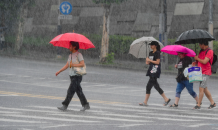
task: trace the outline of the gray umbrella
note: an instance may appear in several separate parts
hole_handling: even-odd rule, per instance
[[[133,42],[130,46],[130,48],[129,53],[133,55],[137,58],[147,58],[149,54],[149,53],[151,50],[150,46],[148,44],[152,42],[153,41],[157,41],[160,46],[160,50],[161,49],[164,47],[163,44],[154,38],[152,37],[142,37],[138,39],[137,39],[134,41]]]
[[[213,36],[211,34],[204,30],[198,29],[192,29],[194,30],[189,30],[185,32],[182,33],[177,39],[175,43],[176,44],[192,44],[199,43],[207,41],[207,42],[210,41],[215,40]]]

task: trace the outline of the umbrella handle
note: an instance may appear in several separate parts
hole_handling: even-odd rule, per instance
[[[72,59],[70,62],[70,69],[71,67]]]

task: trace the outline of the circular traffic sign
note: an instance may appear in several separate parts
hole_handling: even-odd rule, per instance
[[[61,3],[59,9],[60,7],[60,12],[65,15],[67,15],[71,13],[72,11],[72,5],[68,2],[64,1],[66,2],[63,2]]]

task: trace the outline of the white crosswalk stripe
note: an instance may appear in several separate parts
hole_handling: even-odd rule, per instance
[[[26,124],[33,123],[43,123],[43,126],[40,126],[41,129],[52,128],[58,128],[71,126],[73,122],[76,126],[79,123],[90,123],[94,124],[99,125],[99,123],[107,125],[109,124],[114,125],[121,128],[126,127],[131,127],[145,125],[145,123],[150,123],[155,125],[158,120],[164,122],[168,121],[178,123],[182,126],[187,127],[198,127],[200,122],[202,126],[205,119],[206,120],[218,120],[218,114],[210,111],[206,112],[189,110],[183,108],[179,109],[174,109],[163,107],[153,104],[148,107],[144,107],[131,105],[107,105],[95,104],[91,105],[91,109],[84,112],[79,112],[80,105],[74,105],[69,106],[67,111],[63,112],[56,109],[56,107],[48,106],[27,106],[24,108],[0,107],[0,122],[9,122]],[[63,122],[66,124],[59,125],[55,125],[54,122]],[[170,112],[168,111],[172,111],[170,114],[165,112]],[[116,124],[121,121],[121,124]],[[123,121],[125,124],[121,125]],[[218,111],[215,108],[214,111]],[[186,122],[186,125],[182,124]],[[208,123],[203,125],[209,125]]]

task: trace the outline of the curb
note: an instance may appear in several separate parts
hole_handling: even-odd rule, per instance
[[[95,67],[108,68],[124,70],[133,71],[142,72],[142,71],[146,72],[148,70],[146,69],[137,69],[128,67],[113,65],[96,64],[93,63],[87,63],[86,65],[92,66]],[[46,59],[38,58],[34,57],[34,59],[30,57],[26,56],[18,56],[6,54],[1,54],[0,56],[8,57],[13,58],[18,58],[30,60],[45,61],[59,63],[65,62],[65,60],[58,60],[54,58],[55,59]],[[178,72],[172,71],[161,71],[162,74],[171,75],[175,75],[176,77],[177,73]],[[218,75],[213,75],[209,77],[212,79],[218,79]]]

